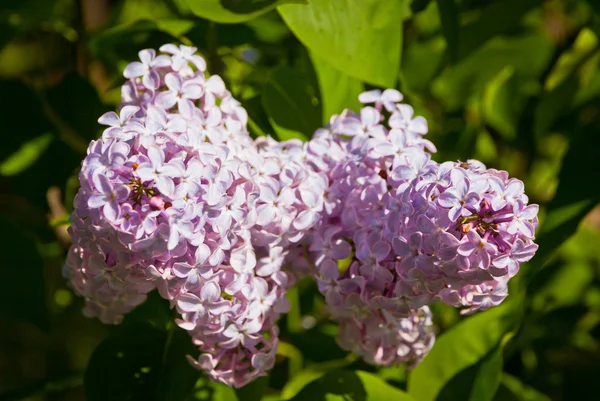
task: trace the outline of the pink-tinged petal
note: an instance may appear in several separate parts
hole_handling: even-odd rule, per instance
[[[217,301],[220,297],[221,289],[217,283],[213,281],[208,281],[202,288],[200,292],[200,298],[204,301],[209,302],[213,302]]]
[[[175,228],[171,228],[167,244],[167,249],[169,250],[173,250],[179,243],[180,238],[179,233]]]
[[[211,206],[218,204],[222,197],[223,197],[224,193],[221,189],[218,184],[213,184],[209,186],[209,187],[206,200],[207,204]]]
[[[173,273],[176,277],[183,278],[187,278],[190,273],[193,268],[194,267],[186,263],[175,263],[172,269]]]
[[[123,123],[130,119],[140,108],[138,106],[128,105],[123,107],[120,111],[120,119]]]
[[[115,197],[114,201],[121,202],[127,199],[129,195],[129,191],[128,187],[124,186],[121,186],[116,188],[114,193]]]
[[[457,221],[459,217],[461,217],[463,209],[459,204],[457,204],[451,208],[448,212],[448,217],[452,222]]]
[[[166,86],[172,91],[177,92],[175,93],[180,93],[182,88],[182,81],[181,77],[177,74],[173,73],[168,73],[164,78]]]
[[[381,91],[377,89],[374,90],[368,91],[367,91],[360,94],[358,98],[360,102],[364,104],[373,103],[379,100],[381,96]]]
[[[437,203],[442,207],[447,208],[451,208],[458,204],[459,200],[452,192],[448,191],[447,191],[440,194],[437,199]]]
[[[151,70],[147,72],[142,76],[142,84],[148,89],[152,90],[156,90],[160,85],[160,77],[156,71],[152,70]]]
[[[415,133],[423,135],[427,133],[428,131],[428,126],[427,122],[425,118],[421,116],[419,116],[414,118],[411,122],[408,127],[408,130]]]
[[[465,256],[469,256],[470,255],[474,252],[476,248],[476,244],[472,243],[474,242],[468,241],[470,242],[463,243],[458,247],[456,252],[461,255]]]
[[[106,204],[108,200],[106,196],[104,195],[91,195],[87,203],[90,208],[97,208],[101,207]]]
[[[311,210],[306,210],[301,212],[300,212],[296,218],[293,223],[294,228],[301,230],[305,230],[309,228],[313,225],[318,221],[318,217],[317,213]]]
[[[124,77],[129,79],[138,77],[142,76],[146,73],[147,69],[148,68],[141,63],[139,62],[133,62],[129,64],[128,64],[124,70],[124,74],[123,72]]]
[[[211,250],[210,249],[206,244],[202,243],[198,245],[198,246],[195,253],[196,261],[201,264],[203,264],[208,259],[211,254]]]
[[[390,102],[397,103],[403,100],[403,95],[398,91],[394,89],[385,89],[381,95],[381,100],[385,102]]]
[[[105,204],[103,208],[103,213],[107,220],[111,222],[115,222],[118,218],[120,213],[120,209],[118,204],[116,201],[112,201]]]
[[[135,174],[139,177],[144,181],[148,181],[153,180],[156,178],[154,168],[148,163],[144,163],[139,165],[139,167],[135,170]]]
[[[160,148],[156,146],[151,146],[148,150],[148,157],[150,160],[154,168],[157,168],[163,165],[165,156],[164,155],[164,151]]]
[[[151,65],[156,55],[156,53],[154,49],[145,49],[138,52],[138,55],[142,63],[146,65]]]
[[[366,126],[371,126],[375,125],[379,123],[381,118],[381,115],[378,110],[372,107],[364,107],[361,111],[361,122]]]
[[[179,99],[177,103],[178,105],[178,110],[180,114],[185,120],[189,120],[193,119],[195,106],[194,106],[193,102],[187,99]],[[182,129],[183,131],[183,126]]]
[[[214,106],[216,107],[211,107],[207,112],[205,118],[205,122],[206,126],[212,127],[217,125],[221,122],[222,118],[222,113],[221,111],[218,107]]]
[[[120,127],[121,123],[120,119],[119,118],[116,113],[111,111],[104,114],[98,119],[98,123],[109,126],[114,127]]]
[[[167,92],[162,92],[157,95],[155,101],[156,104],[161,107],[167,110],[173,107],[177,102],[177,94],[172,91],[165,91]]]
[[[173,54],[178,54],[180,50],[179,49],[176,45],[172,44],[167,44],[163,45],[158,49],[162,52]]]
[[[213,75],[206,81],[205,86],[206,90],[207,90],[219,96],[224,94],[226,90],[226,88],[222,78],[217,75]]]
[[[414,114],[414,110],[411,105],[405,104],[401,104],[397,106],[397,108],[400,112],[403,119],[408,122],[408,121],[412,120],[412,118]]]
[[[263,226],[268,224],[274,222],[277,216],[276,211],[274,207],[270,205],[262,205],[257,208],[258,215],[257,218],[257,224]]]
[[[391,250],[391,247],[389,243],[382,241],[378,241],[373,247],[371,251],[377,262],[379,262],[383,260],[387,257]]]
[[[392,241],[392,246],[394,250],[395,253],[399,256],[404,256],[409,254],[411,250],[407,243],[402,239],[400,238],[394,238]]]
[[[161,55],[157,57],[156,58],[153,63],[153,67],[166,67],[170,66],[172,62],[171,57],[170,57],[166,55]]]
[[[197,55],[192,55],[190,58],[191,62],[198,68],[198,70],[202,72],[206,71],[207,66],[206,63],[206,62],[201,56]]]
[[[201,300],[195,295],[191,293],[184,293],[177,298],[177,306],[181,311],[190,313],[199,311],[199,307],[202,308]]]
[[[343,240],[337,240],[332,246],[330,256],[335,259],[340,260],[347,258],[351,254],[352,250],[351,245],[347,242]]]
[[[515,179],[511,179],[511,180],[506,187],[505,194],[505,196],[518,196],[524,193],[524,185],[522,181]]]
[[[184,86],[183,91],[182,90],[183,97],[190,99],[198,99],[202,96],[204,92],[202,86],[194,84],[190,84],[192,85],[188,85]]]
[[[175,190],[175,186],[173,180],[167,176],[161,175],[156,180],[156,185],[160,193],[169,197],[173,194]]]
[[[408,166],[404,166],[402,165],[397,167],[392,171],[391,176],[394,180],[398,181],[409,180],[415,178],[416,176],[414,169]]]
[[[520,214],[520,218],[523,218],[527,220],[531,220],[532,219],[538,214],[539,210],[539,205],[535,204],[526,207]]]
[[[378,142],[373,148],[374,151],[378,154],[382,156],[388,156],[396,154],[397,150],[395,146],[388,142]]]

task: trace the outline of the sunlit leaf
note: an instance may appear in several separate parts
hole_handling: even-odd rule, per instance
[[[127,400],[148,399],[162,401],[185,401],[193,394],[196,382],[201,375],[187,361],[186,355],[197,355],[197,348],[193,345],[190,335],[174,325],[168,313],[168,302],[153,293],[146,302],[127,315],[122,324],[103,342],[96,348],[88,364],[85,374],[85,384],[86,398],[91,401],[98,400]]]
[[[0,174],[2,175],[9,176],[18,174],[32,165],[46,150],[54,138],[54,135],[48,133],[24,143],[19,150],[0,163]]]
[[[191,11],[198,16],[210,20],[221,23],[237,23],[247,21],[255,18],[269,11],[282,4],[304,4],[308,0],[255,0],[251,1],[243,0],[185,0]]]
[[[493,400],[494,401],[550,401],[550,397],[524,384],[517,378],[506,373],[503,373],[501,384]]]
[[[364,89],[363,84],[358,80],[349,76],[334,68],[328,63],[324,61],[318,56],[311,54],[311,58],[317,77],[319,85],[323,117],[323,123],[328,123],[332,115],[341,113],[346,108],[356,111],[360,109],[361,104],[358,100],[358,96]]]
[[[287,140],[293,138],[305,139],[310,138],[316,129],[321,126],[321,111],[316,102],[307,90],[307,79],[289,67],[282,67],[274,72],[262,93],[262,102],[271,124],[280,140]]]
[[[481,312],[468,318],[455,326],[438,338],[432,350],[418,366],[409,374],[408,390],[411,395],[421,401],[432,401],[436,399],[446,385],[464,370],[479,362],[498,346],[504,335],[514,329],[518,321],[518,315],[514,304],[508,303],[485,312]],[[473,384],[480,369],[475,369],[469,382]],[[494,368],[496,362],[492,360],[490,369]],[[471,390],[466,394],[471,394]]]
[[[373,374],[361,371],[334,371],[308,384],[290,400],[297,401],[315,401],[319,400],[338,401],[352,400],[355,401],[377,401],[382,400],[413,401],[413,398],[404,392],[388,384]]]
[[[313,53],[346,74],[372,84],[387,87],[394,87],[399,72],[402,38],[402,23],[403,1],[363,0],[359,1],[337,0],[313,1],[306,5],[285,5],[277,8],[289,27],[304,45]]]

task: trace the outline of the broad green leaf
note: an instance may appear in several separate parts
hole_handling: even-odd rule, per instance
[[[432,0],[412,0],[411,4],[410,5],[411,11],[415,14],[425,10],[431,1]]]
[[[454,63],[457,61],[459,48],[459,10],[458,6],[454,0],[436,0],[440,16],[442,33],[446,41],[446,51],[451,62]]]
[[[506,67],[514,68],[515,85],[520,89],[519,93],[525,96],[530,96],[535,91],[539,76],[547,66],[552,54],[552,45],[545,35],[535,33],[525,35],[515,38],[495,37],[478,50],[445,71],[435,79],[432,85],[432,92],[444,105],[450,111],[460,110],[471,96],[480,94],[488,83]]]
[[[18,174],[32,165],[46,150],[55,137],[52,134],[48,133],[26,142],[14,153],[0,163],[0,175],[9,176]]]
[[[515,306],[511,302],[484,312],[481,312],[462,321],[438,338],[432,350],[418,366],[409,374],[408,390],[411,395],[421,401],[434,401],[444,386],[448,383],[458,374],[483,359],[498,345],[505,334],[513,330],[518,320]]]
[[[148,399],[162,401],[186,401],[192,395],[200,375],[187,361],[186,355],[196,356],[198,352],[188,333],[175,326],[169,313],[168,302],[163,299],[154,291],[144,303],[127,315],[119,328],[96,348],[88,364],[85,374],[85,391],[88,400],[127,400]]]
[[[358,99],[358,95],[364,91],[364,85],[358,80],[349,76],[334,68],[315,54],[311,54],[311,58],[317,77],[321,101],[323,117],[322,122],[327,124],[333,114],[340,114],[345,108],[357,111],[360,109],[361,105]]]
[[[274,72],[262,93],[262,103],[274,130],[280,140],[285,140],[296,138],[305,140],[311,137],[315,130],[321,126],[321,111],[317,104],[318,100],[314,98],[308,91],[307,79],[292,69],[284,66]]]
[[[443,387],[435,398],[436,401],[450,401],[459,399],[473,401],[491,401],[500,384],[503,364],[502,361],[502,347],[498,345],[484,357],[476,363],[458,373]]]
[[[515,83],[514,76],[514,68],[509,65],[500,71],[494,78],[490,80],[484,91],[482,99],[482,112],[484,121],[501,134],[505,139],[513,139],[515,136],[519,117],[519,113],[523,104],[523,98],[518,98],[518,88]]]
[[[104,401],[109,399],[115,401],[153,398],[162,373],[162,358],[167,335],[165,331],[149,325],[135,325],[120,328],[117,332],[99,345],[91,356],[84,378],[86,399],[90,401]]]
[[[524,384],[517,378],[506,373],[503,372],[501,384],[493,400],[496,401],[550,401],[550,397]]]
[[[307,5],[286,5],[278,7],[279,12],[290,29],[310,51],[344,73],[368,83],[386,87],[394,87],[399,73],[402,43],[402,19],[404,0],[385,1],[377,0],[323,0],[312,1]]]
[[[308,0],[254,0],[250,1],[246,0],[185,0],[191,11],[199,17],[220,23],[237,23],[247,21],[255,18],[269,11],[282,4],[304,4]]]
[[[319,401],[323,400],[332,401],[344,401],[348,400],[359,401],[378,401],[383,400],[406,401],[413,401],[413,398],[404,392],[388,384],[373,374],[361,371],[334,371],[308,384],[297,394],[290,400],[295,401]]]

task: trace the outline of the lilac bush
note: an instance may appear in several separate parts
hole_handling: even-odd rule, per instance
[[[340,324],[338,341],[341,347],[354,352],[370,364],[417,364],[434,345],[430,304],[441,301],[468,313],[500,304],[507,295],[507,283],[535,253],[534,234],[537,224],[538,205],[529,205],[522,182],[476,161],[437,163],[430,158],[436,147],[424,137],[428,130],[426,119],[416,116],[396,89],[361,93],[359,100],[366,104],[358,113],[347,110],[335,116],[306,143],[296,140],[281,142],[266,137],[253,140],[246,129],[248,115],[217,75],[207,76],[205,62],[191,46],[163,45],[158,55],[154,50],[141,50],[138,61],[125,67],[120,112],[103,114],[98,121],[107,127],[100,138],[90,144],[79,175],[80,186],[71,220],[72,245],[64,270],[78,294],[86,298],[85,315],[113,324],[142,302],[150,291],[157,290],[178,313],[177,324],[189,332],[202,354],[190,362],[217,381],[239,388],[272,368],[278,343],[277,319],[290,308],[284,294],[298,277],[314,276],[332,319]]]

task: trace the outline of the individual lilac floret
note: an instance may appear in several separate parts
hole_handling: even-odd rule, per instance
[[[281,269],[289,244],[301,238],[317,219],[316,214],[320,212],[318,195],[309,196],[302,191],[315,185],[302,166],[288,166],[286,158],[266,156],[257,148],[246,130],[247,113],[226,89],[219,76],[206,77],[204,60],[191,47],[167,45],[160,48],[167,54],[157,55],[153,49],[140,51],[140,62],[131,63],[124,71],[129,80],[124,86],[120,113],[108,112],[98,122],[108,126],[100,139],[91,143],[79,174],[80,188],[76,196],[71,229],[73,244],[63,272],[78,293],[86,298],[85,314],[108,323],[119,323],[125,314],[144,301],[148,292],[156,289],[181,314],[177,323],[190,334],[202,353],[194,365],[204,370],[214,379],[237,388],[262,375],[273,366],[278,341],[276,321],[288,308],[285,292],[290,278]],[[286,201],[276,205],[273,201],[283,189]]]

